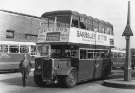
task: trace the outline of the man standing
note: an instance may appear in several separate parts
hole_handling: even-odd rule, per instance
[[[26,83],[26,80],[29,75],[29,73],[31,69],[32,66],[31,61],[31,56],[29,54],[25,54],[19,65],[20,70],[22,75],[23,86],[25,87]]]

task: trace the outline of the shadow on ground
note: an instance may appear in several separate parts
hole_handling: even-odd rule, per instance
[[[15,77],[17,78],[13,78],[1,80],[0,81],[9,85],[11,85],[22,86],[22,78],[20,77]],[[34,83],[33,79],[32,75],[31,77],[30,75],[26,81],[26,86],[34,87],[38,86]]]
[[[17,77],[13,78],[1,80],[0,81],[1,82],[6,84],[9,85],[22,86],[22,78],[20,77]],[[88,81],[77,84],[78,88],[80,86],[90,85],[91,86],[95,84],[101,84],[102,82],[102,80],[91,80],[93,81]],[[33,76],[29,76],[26,82],[26,87],[39,87],[35,84]],[[51,85],[44,86],[41,88],[65,88],[65,87],[58,85],[55,84]]]

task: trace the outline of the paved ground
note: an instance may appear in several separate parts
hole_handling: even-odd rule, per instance
[[[63,88],[50,86],[48,87],[41,88],[35,85],[35,83],[33,81],[32,72],[28,80],[27,81],[27,86],[24,88],[23,86],[22,88],[21,75],[20,73],[9,73],[7,74],[0,74],[0,93],[135,93],[135,89],[125,89],[117,88],[107,87],[102,85],[103,81],[99,80],[101,81],[91,81],[80,84],[79,84],[73,88]],[[119,75],[121,73],[120,71]]]

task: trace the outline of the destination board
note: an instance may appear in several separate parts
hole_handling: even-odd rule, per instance
[[[60,41],[60,32],[50,32],[46,34],[46,41]]]

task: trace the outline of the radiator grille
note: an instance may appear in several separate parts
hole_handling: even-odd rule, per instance
[[[44,80],[48,80],[52,79],[52,60],[48,60],[44,59],[42,62],[42,76]]]

